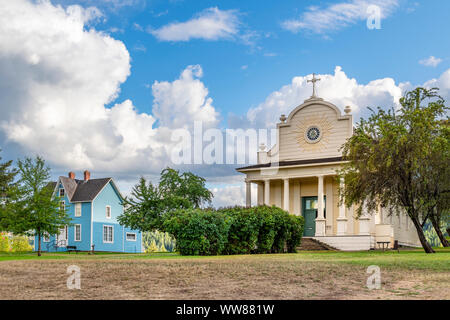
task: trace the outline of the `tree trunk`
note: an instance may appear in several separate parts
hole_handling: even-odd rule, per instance
[[[38,256],[41,256],[41,234],[38,234]]]
[[[414,217],[412,220],[416,229],[418,236],[423,248],[426,253],[436,253],[426,239],[422,228],[419,222],[417,217]]]
[[[439,220],[438,222],[436,218],[434,215],[430,216],[430,219],[435,230],[441,242],[444,247],[448,247],[450,246],[449,243],[442,232],[440,228]]]

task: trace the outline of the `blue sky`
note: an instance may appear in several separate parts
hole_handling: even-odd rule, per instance
[[[187,1],[143,1],[136,7],[125,6],[112,12],[106,9],[107,21],[94,26],[103,30],[120,29],[112,35],[126,44],[132,56],[132,74],[122,86],[121,98],[131,98],[139,109],[150,110],[152,97],[146,85],[157,81],[174,79],[187,65],[200,64],[204,72],[203,82],[207,85],[216,105],[221,111],[242,114],[250,107],[259,104],[271,92],[281,87],[298,74],[331,73],[338,64],[350,76],[363,83],[379,78],[392,77],[397,81],[418,84],[438,76],[449,67],[450,42],[442,37],[442,30],[450,30],[448,15],[450,3],[444,0],[418,1],[400,1],[392,15],[382,20],[382,30],[369,30],[362,19],[347,27],[322,34],[307,32],[292,33],[282,28],[283,21],[299,17],[313,5],[324,9],[331,4],[345,1],[201,1]],[[160,41],[150,34],[137,30],[134,24],[139,24],[145,30],[150,27],[157,28],[175,21],[187,21],[203,10],[214,6],[222,10],[235,10],[245,32],[254,32],[253,44],[247,45],[238,39],[231,40],[223,39],[216,41],[197,39],[184,42]],[[421,65],[418,61],[431,56],[441,57],[444,61],[434,68]]]
[[[411,0],[259,1],[151,0],[17,0],[0,3],[0,146],[3,158],[10,159],[38,154],[44,156],[52,167],[54,176],[74,170],[80,173],[85,169],[93,171],[93,176],[114,176],[126,193],[141,174],[155,179],[162,168],[170,164],[171,134],[180,127],[192,130],[194,121],[201,121],[208,128],[273,128],[281,113],[287,114],[311,95],[311,85],[306,82],[316,72],[322,80],[318,85],[318,95],[342,108],[350,104],[356,120],[368,114],[368,106],[395,107],[402,93],[418,85],[440,87],[442,96],[450,99],[450,41],[448,41],[450,2],[446,0],[415,1]],[[219,198],[217,204],[243,203],[243,177],[236,173],[233,166],[201,165],[181,167],[206,177]],[[380,7],[381,29],[368,29],[369,5]]]

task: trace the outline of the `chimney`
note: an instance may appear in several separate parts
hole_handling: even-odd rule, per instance
[[[75,180],[75,173],[71,171],[71,172],[68,173],[68,177],[73,180],[74,178]]]
[[[90,172],[87,170],[85,170],[84,173],[84,181],[86,182],[90,180]]]

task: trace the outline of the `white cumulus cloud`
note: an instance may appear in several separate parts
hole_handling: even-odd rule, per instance
[[[241,183],[241,184],[228,185],[224,186],[224,185],[214,187],[210,189],[214,196],[212,203],[213,207],[226,207],[238,205],[240,206],[244,206],[246,201],[246,191],[245,184]],[[257,188],[256,184],[251,184],[251,197],[252,205],[256,205],[257,201]]]
[[[381,10],[381,18],[385,18],[392,14],[399,4],[399,0],[351,0],[330,5],[324,8],[316,6],[309,7],[307,11],[303,13],[300,17],[284,21],[281,26],[285,29],[295,33],[303,30],[306,31],[319,34],[325,34],[331,31],[336,31],[348,26],[367,19],[369,15],[367,12],[368,7],[372,5],[378,6]]]
[[[149,29],[149,32],[161,41],[188,41],[192,39],[219,40],[217,39],[232,39],[239,31],[239,25],[240,23],[235,10],[221,10],[215,7],[204,10],[188,21],[182,22],[174,22],[156,29]]]
[[[204,73],[200,65],[194,66],[189,66],[181,73],[180,78],[172,82],[165,81],[161,82],[156,81],[152,86],[152,90],[154,97],[153,114],[160,120],[160,125],[166,127],[174,129],[186,127],[191,128],[195,120],[202,121],[204,126],[215,126],[218,122],[219,115],[212,105],[212,100],[208,94],[208,90],[200,79]]]
[[[358,116],[365,114],[368,106],[373,107],[381,106],[386,107],[396,106],[402,94],[402,84],[397,85],[393,78],[386,78],[374,80],[366,84],[360,84],[356,79],[348,77],[341,67],[337,66],[334,71],[334,74],[322,74],[317,76],[321,79],[317,84],[318,92],[318,96],[338,106],[341,110],[348,105],[352,107],[352,113]],[[244,120],[235,120],[241,122],[243,121],[259,128],[274,127],[278,121],[281,114],[287,115],[297,106],[312,95],[312,85],[306,81],[312,78],[312,75],[294,77],[290,83],[282,87],[278,90],[269,94],[265,101],[254,108],[250,108]]]
[[[213,106],[206,87],[199,79],[202,74],[201,66],[189,66],[181,73],[180,78],[170,82],[155,82],[151,88],[155,97],[153,114],[139,113],[131,100],[115,103],[110,109],[105,106],[115,101],[120,91],[120,86],[130,74],[130,55],[124,44],[104,33],[91,29],[87,30],[86,23],[97,16],[94,8],[84,9],[79,6],[62,7],[53,5],[48,1],[33,2],[26,0],[16,0],[3,3],[0,9],[0,100],[1,109],[0,129],[7,140],[21,146],[26,153],[37,153],[45,157],[53,167],[77,170],[89,168],[105,172],[123,173],[127,172],[154,173],[169,164],[171,130],[176,127],[190,127],[192,122],[198,119],[215,125],[218,115]],[[184,115],[177,118],[170,114]]]
[[[442,59],[434,57],[435,56],[431,56],[425,59],[420,60],[419,63],[425,66],[434,67],[438,66],[442,61]]]

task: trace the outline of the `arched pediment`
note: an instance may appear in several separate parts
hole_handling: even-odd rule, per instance
[[[278,153],[280,161],[311,159],[338,157],[342,155],[340,149],[343,144],[352,133],[352,116],[348,114],[343,115],[338,107],[333,104],[322,99],[314,97],[307,100],[292,111],[286,119],[278,124],[279,133],[277,141]]]
[[[347,120],[348,116],[342,114],[339,108],[333,104],[324,100],[320,98],[312,98],[307,100],[302,104],[298,106],[293,110],[291,112],[287,118],[286,123],[287,124],[289,124],[297,113],[298,113],[303,109],[312,106],[316,105],[325,106],[331,109],[335,112],[338,119],[342,119],[343,118]]]

